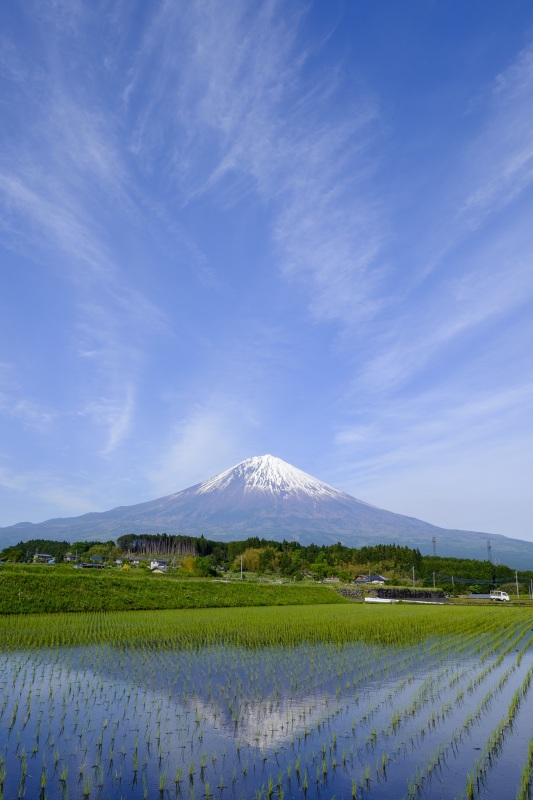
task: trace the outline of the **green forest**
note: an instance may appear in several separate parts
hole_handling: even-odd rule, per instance
[[[33,539],[5,549],[0,553],[1,561],[31,563],[36,553],[49,555],[58,565],[65,559],[73,564],[97,559],[103,564],[115,568],[148,567],[151,558],[165,558],[169,568],[179,570],[182,576],[205,577],[241,572],[245,575],[268,576],[294,581],[339,578],[343,583],[378,574],[386,578],[389,585],[437,586],[452,594],[471,592],[486,592],[492,588],[508,586],[515,592],[526,593],[530,591],[533,572],[517,572],[512,568],[490,562],[420,554],[419,550],[395,544],[382,544],[352,548],[338,542],[331,545],[303,545],[294,541],[276,541],[253,537],[238,541],[223,542],[180,535],[154,534],[129,534],[107,542],[93,541],[71,542]]]

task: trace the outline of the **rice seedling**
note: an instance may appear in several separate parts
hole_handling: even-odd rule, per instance
[[[520,784],[516,798],[516,800],[530,800],[531,796],[533,769],[533,738],[529,739],[527,758],[522,769]]]
[[[12,686],[9,702],[0,701],[1,714],[9,721],[16,710],[13,732],[36,758],[41,749],[59,753],[56,774],[67,768],[63,785],[73,791],[78,765],[82,765],[79,794],[85,787],[84,762],[95,768],[94,785],[102,790],[120,784],[123,775],[131,775],[131,799],[158,792],[162,774],[189,775],[189,792],[193,794],[196,775],[202,780],[200,794],[243,783],[242,796],[252,796],[262,780],[266,792],[271,777],[277,797],[289,793],[292,772],[304,794],[309,792],[308,764],[317,774],[320,788],[326,779],[338,796],[350,794],[354,771],[360,763],[365,794],[373,795],[379,780],[379,797],[385,797],[388,780],[408,770],[406,740],[427,756],[411,781],[414,793],[427,784],[444,757],[456,758],[458,739],[471,736],[517,673],[509,670],[518,660],[512,648],[526,652],[528,619],[516,613],[504,633],[489,614],[480,614],[474,626],[461,609],[446,609],[446,614],[400,609],[398,615],[360,611],[360,619],[338,606],[333,620],[320,610],[294,609],[282,619],[275,609],[244,609],[240,619],[219,613],[216,631],[204,614],[185,619],[182,613],[94,615],[88,620],[88,642],[79,643],[79,630],[73,632],[73,643],[60,645],[49,621],[48,642],[31,652],[16,646],[15,629],[10,630],[0,672]],[[436,738],[440,724],[457,719],[456,732],[437,751]],[[375,774],[364,762],[365,741],[375,754]],[[17,746],[12,737],[0,752],[5,757]],[[244,629],[251,621],[263,628],[250,634]],[[71,734],[78,743],[74,754],[66,740]],[[115,753],[120,754],[120,767],[113,766]],[[20,639],[28,638],[28,631],[21,630]],[[31,777],[24,779],[28,795]],[[135,779],[140,771],[142,786]]]

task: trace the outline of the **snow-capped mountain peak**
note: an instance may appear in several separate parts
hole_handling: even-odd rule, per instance
[[[317,479],[277,457],[268,454],[263,456],[252,457],[221,473],[203,482],[196,487],[196,494],[203,494],[222,491],[239,486],[240,490],[245,493],[254,492],[276,495],[306,495],[313,498],[337,497],[342,496],[342,492]]]
[[[340,541],[348,546],[359,547],[367,544],[392,543],[418,548],[429,553],[437,538],[444,555],[476,559],[485,550],[488,533],[444,530],[417,519],[396,514],[370,505],[319,480],[272,455],[250,458],[207,480],[168,496],[135,505],[119,507],[100,513],[94,512],[73,518],[49,520],[40,524],[24,523],[0,529],[0,537],[4,543],[15,543],[24,538],[43,538],[110,539],[130,533],[147,534],[164,531],[169,535],[191,536],[224,541],[254,537],[279,541],[297,541],[303,544],[332,544]],[[531,565],[533,558],[532,543],[490,534],[493,544],[499,543],[501,558],[509,557],[508,564]]]

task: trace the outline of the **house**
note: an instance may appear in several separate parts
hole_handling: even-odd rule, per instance
[[[72,553],[68,553],[64,555],[63,560],[66,563],[73,563],[77,561],[77,556]]]
[[[33,563],[40,563],[55,564],[55,557],[49,554],[39,553],[35,553],[33,557]]]
[[[156,573],[160,574],[165,573],[168,569],[168,563],[166,560],[158,559],[152,559],[150,563],[150,570],[152,573]]]
[[[371,584],[382,585],[390,579],[380,575],[376,574],[374,575],[359,575],[355,578],[353,582],[357,584]]]

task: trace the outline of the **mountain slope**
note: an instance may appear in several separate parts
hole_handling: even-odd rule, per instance
[[[493,557],[506,564],[523,569],[533,568],[533,543],[487,533],[446,530],[414,518],[393,513],[365,503],[270,455],[249,459],[201,483],[166,497],[136,505],[119,507],[106,512],[85,514],[79,517],[49,520],[39,524],[23,523],[0,530],[0,540],[4,546],[29,538],[51,538],[72,541],[84,539],[114,539],[126,533],[168,532],[226,540],[257,536],[279,540],[297,540],[303,543],[329,544],[339,540],[349,546],[392,542],[418,548],[424,553],[432,553],[434,536],[438,554],[484,560],[487,556],[487,539],[490,538]]]

